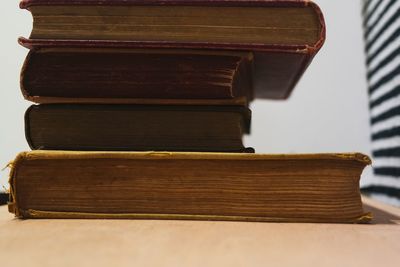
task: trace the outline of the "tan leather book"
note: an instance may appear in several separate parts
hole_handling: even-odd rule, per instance
[[[222,220],[273,222],[315,222],[350,223],[369,222],[372,214],[364,213],[359,190],[359,180],[361,172],[371,162],[367,156],[360,154],[263,155],[259,154],[222,153],[146,152],[75,152],[53,151],[32,151],[19,154],[12,165],[10,184],[11,192],[9,211],[21,218],[70,218],[161,219]]]

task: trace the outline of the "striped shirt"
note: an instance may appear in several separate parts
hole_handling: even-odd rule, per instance
[[[370,184],[361,189],[362,191],[392,204],[400,205],[400,0],[363,0],[363,20],[368,81],[370,106],[374,176]]]

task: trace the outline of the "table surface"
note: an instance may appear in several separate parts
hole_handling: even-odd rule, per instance
[[[365,210],[374,212],[375,219],[372,224],[362,225],[345,224],[267,223],[233,222],[130,220],[18,220],[8,213],[5,206],[0,207],[0,261],[2,266],[14,267],[19,266],[148,266],[236,266],[268,266],[366,266],[400,266],[400,209],[384,205],[364,198]]]

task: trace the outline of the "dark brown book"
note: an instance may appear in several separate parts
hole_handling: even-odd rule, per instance
[[[33,28],[30,39],[21,38],[20,43],[28,48],[35,49],[46,47],[98,47],[131,48],[204,49],[253,52],[254,58],[254,68],[251,76],[253,83],[255,97],[278,99],[286,99],[325,40],[325,28],[323,16],[318,6],[309,1],[288,1],[252,0],[248,1],[232,0],[214,0],[190,1],[161,0],[139,1],[135,0],[99,1],[75,1],[57,0],[53,1],[35,0],[21,1],[21,7],[31,10],[34,19]]]
[[[241,101],[245,105],[252,97],[252,90],[251,71],[253,61],[252,54],[247,52],[223,51],[179,50],[167,49],[159,50],[155,49],[145,50],[141,49],[63,48],[47,48],[30,51],[21,73],[21,88],[25,98],[38,103],[59,103],[66,102],[85,103],[89,102],[118,103],[147,103],[150,98],[153,102],[166,103],[161,99],[168,99],[173,103],[195,104],[202,101],[208,104],[218,103],[235,104]]]
[[[25,129],[27,141],[32,149],[59,150],[73,150],[140,151],[192,151],[249,152],[243,147],[242,136],[249,131],[250,123],[250,110],[244,107],[236,106],[216,106],[130,105],[58,104],[32,105],[27,111],[25,117]]]
[[[293,222],[315,222],[346,223],[367,222],[372,215],[364,213],[359,190],[359,180],[361,172],[370,161],[367,156],[360,154],[273,155],[265,155],[234,153],[124,152],[74,152],[35,151],[21,153],[12,164],[10,184],[11,196],[9,210],[21,218],[62,218],[167,219],[222,220]]]

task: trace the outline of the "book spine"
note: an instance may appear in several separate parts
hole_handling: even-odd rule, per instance
[[[32,150],[36,149],[40,149],[34,145],[31,137],[30,124],[30,119],[29,117],[31,110],[35,108],[37,106],[35,105],[31,105],[25,112],[24,116],[24,120],[25,138],[29,146]]]
[[[20,73],[20,89],[23,96],[26,100],[30,100],[28,99],[32,97],[26,88],[25,83],[25,76],[30,60],[31,56],[33,52],[31,51],[29,51],[29,52],[25,59],[22,67]]]
[[[9,175],[9,185],[10,187],[9,192],[8,211],[11,213],[15,214],[16,218],[17,217],[23,218],[23,214],[20,211],[18,206],[17,195],[17,190],[16,192],[17,187],[16,182],[17,170],[19,166],[21,161],[23,161],[27,153],[28,152],[22,152],[17,155],[17,156],[11,164],[10,163],[11,169]]]

